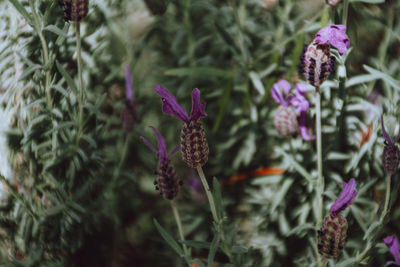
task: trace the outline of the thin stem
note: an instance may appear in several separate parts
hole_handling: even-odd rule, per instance
[[[344,0],[343,7],[342,22],[343,25],[347,25],[348,10],[349,4],[349,0]]]
[[[391,177],[392,176],[388,175],[386,177],[386,192],[384,208],[383,209],[379,220],[381,224],[383,221],[385,217],[389,211],[388,211],[390,196],[391,181]]]
[[[220,220],[217,214],[216,209],[215,203],[210,188],[206,179],[203,171],[201,166],[197,166],[197,171],[199,175],[206,193],[209,203],[211,211],[214,220],[218,225],[220,222]]]
[[[34,7],[33,0],[29,1],[29,2],[33,17],[35,23],[35,27],[40,39],[42,48],[43,49],[44,65],[45,70],[46,74],[45,81],[45,90],[48,104],[51,109],[52,105],[52,100],[50,92],[50,67],[49,54],[47,44],[43,34],[42,31],[39,17]]]
[[[315,97],[316,105],[316,117],[317,147],[317,166],[318,172],[317,185],[316,194],[317,192],[318,206],[318,225],[319,227],[322,223],[323,217],[323,198],[324,184],[322,160],[322,138],[321,115],[321,99],[319,87],[316,87],[316,93]]]
[[[79,22],[75,22],[76,29],[76,43],[77,55],[78,75],[78,80],[79,80],[78,84],[79,96],[78,100],[79,104],[79,124],[78,137],[82,134],[83,128],[83,112],[84,92],[84,88],[82,74],[82,68],[81,47],[81,41],[80,30],[80,26]]]
[[[319,228],[322,224],[323,216],[323,199],[324,183],[324,179],[322,173],[322,140],[321,117],[321,103],[320,105],[321,100],[320,91],[319,87],[316,87],[315,101],[316,103],[316,123],[317,141],[317,165],[318,173],[316,191],[316,197],[318,206],[317,215],[317,225]],[[318,266],[321,266],[321,257],[319,253],[317,255],[317,262]]]
[[[171,200],[170,202],[171,206],[176,222],[178,229],[179,234],[181,241],[185,241],[185,239],[182,225],[180,217],[176,204],[174,200]],[[183,251],[184,249],[185,259],[189,266],[191,266],[189,258],[189,252],[186,245],[183,243],[182,242]]]

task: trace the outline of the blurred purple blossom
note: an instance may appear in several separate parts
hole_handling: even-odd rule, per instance
[[[384,237],[384,242],[393,256],[395,260],[396,261],[389,261],[386,263],[387,265],[394,264],[398,266],[400,266],[400,246],[399,241],[397,237],[393,235],[394,236],[389,236],[385,238]]]
[[[194,171],[191,176],[186,180],[186,182],[190,189],[192,197],[195,202],[199,204],[204,204],[202,203],[206,202],[206,195],[205,195],[202,183],[200,179]]]
[[[348,37],[345,32],[346,30],[346,26],[344,25],[329,25],[329,26],[322,28],[316,35],[314,42],[317,44],[324,44],[331,45],[338,49],[338,50],[341,55],[345,53],[350,44]]]
[[[129,132],[131,131],[134,125],[136,116],[135,113],[132,83],[131,70],[129,66],[126,67],[125,75],[126,95],[124,103],[125,105],[121,115],[122,124],[124,129]]]
[[[342,212],[344,210],[350,205],[352,204],[357,194],[357,192],[355,188],[356,186],[356,182],[354,178],[353,178],[347,183],[343,182],[342,185],[343,186],[343,190],[340,196],[335,201],[330,210],[331,216],[332,217],[336,217],[338,213]]]
[[[310,107],[310,102],[305,98],[306,89],[308,85],[303,83],[296,83],[294,90],[294,94],[290,93],[291,89],[290,83],[285,80],[281,80],[274,84],[271,90],[271,94],[274,100],[279,104],[286,107],[293,107],[296,114],[298,118],[299,128],[299,132],[304,141],[311,141],[316,138],[310,133],[311,131],[307,127],[307,116],[306,112]]]
[[[158,143],[158,150],[147,140],[142,136],[141,135],[140,140],[146,144],[152,151],[156,153],[160,163],[163,164],[168,161],[169,158],[180,149],[180,145],[176,146],[168,155],[167,152],[166,147],[165,140],[161,134],[157,131],[155,127],[151,126],[149,126],[155,133],[157,137]]]
[[[192,107],[191,112],[189,117],[186,112],[179,104],[176,99],[168,90],[168,89],[160,85],[155,85],[154,89],[159,96],[161,97],[162,101],[162,111],[166,114],[172,115],[177,118],[186,123],[190,123],[192,121],[198,121],[200,118],[208,116],[205,112],[205,103],[200,103],[200,90],[196,88],[192,91]]]

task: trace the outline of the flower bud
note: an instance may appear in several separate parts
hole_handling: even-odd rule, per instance
[[[275,114],[274,123],[275,127],[281,136],[288,136],[296,134],[298,131],[298,124],[297,117],[295,112],[292,108],[283,106],[284,105],[280,105],[277,109]]]
[[[208,158],[209,150],[204,129],[199,121],[190,121],[190,123],[184,123],[181,133],[181,151],[183,160],[187,163],[190,167],[195,168],[202,166],[207,162]]]
[[[348,225],[346,220],[340,212],[337,216],[333,217],[330,215],[326,217],[323,224],[321,228],[317,233],[318,245],[318,252],[326,258],[337,258],[344,246],[346,240],[347,232]]]
[[[64,20],[67,21],[71,21],[78,22],[86,17],[88,10],[89,0],[64,0],[62,5],[64,9]]]
[[[160,161],[158,165],[158,172],[157,181],[155,182],[157,191],[158,190],[160,190],[160,195],[162,195],[165,199],[170,200],[171,200],[177,196],[179,189],[179,185],[180,183],[173,167],[170,160],[169,159],[163,162]]]
[[[386,144],[383,150],[382,161],[385,174],[390,176],[396,172],[400,161],[400,154],[399,150],[397,146],[393,144]]]
[[[136,116],[134,107],[129,100],[125,100],[125,106],[121,114],[121,117],[123,128],[128,132],[132,131],[133,127],[135,124]]]
[[[343,1],[341,0],[326,0],[326,3],[332,6],[335,6],[341,3]]]
[[[330,49],[329,45],[325,44],[319,44],[313,43],[303,49],[303,54],[301,57],[300,63],[299,72],[305,76],[308,83],[316,87],[320,86],[328,77],[330,73],[334,72],[334,67],[335,61],[334,57],[330,57]]]

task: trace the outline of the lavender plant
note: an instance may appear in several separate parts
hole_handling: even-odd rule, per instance
[[[61,6],[55,1],[10,1],[0,2],[0,69],[3,115],[11,124],[6,132],[8,152],[1,166],[3,188],[0,211],[0,265],[79,266],[352,266],[383,266],[386,262],[397,263],[399,221],[398,138],[399,91],[398,36],[400,26],[397,16],[400,6],[396,1],[292,1],[237,0],[227,1],[180,0],[166,1],[63,1]],[[156,137],[160,146],[147,148],[138,140],[141,135],[151,141],[147,125],[153,125],[164,134]],[[173,94],[163,87],[155,88],[162,100],[162,110],[180,120],[173,120],[160,114],[160,101],[152,89],[155,84],[165,84]],[[164,144],[181,144],[181,156],[167,154]],[[155,163],[160,161],[156,181],[159,191],[153,188]],[[191,115],[184,111],[192,101]],[[300,63],[300,76],[295,72]],[[187,88],[201,88],[191,92]]]

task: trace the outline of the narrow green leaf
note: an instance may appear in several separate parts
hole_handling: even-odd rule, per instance
[[[315,230],[315,226],[314,225],[310,223],[305,223],[307,224],[302,224],[297,226],[288,232],[287,231],[286,236],[297,235],[302,236],[306,231],[311,230]]]
[[[75,91],[77,91],[77,87],[74,81],[71,76],[67,73],[63,66],[57,61],[56,60],[56,64],[57,68],[63,77],[66,81],[69,87]]]
[[[387,74],[373,68],[369,66],[365,65],[363,65],[364,69],[366,70],[372,74],[377,76],[388,83],[390,85],[396,89],[399,90],[400,88],[400,84],[398,80],[396,80]]]
[[[220,239],[220,237],[218,233],[215,233],[215,234],[211,243],[211,244],[208,256],[207,262],[207,266],[211,266],[213,263],[216,252],[217,251]]]
[[[220,25],[215,21],[216,30],[224,41],[232,51],[235,54],[240,54],[240,51],[238,47],[236,46],[234,41],[229,33]]]
[[[222,200],[221,189],[220,184],[216,177],[213,177],[213,192],[216,209],[216,211],[218,215],[219,218],[222,218],[223,214],[223,207]]]
[[[154,217],[153,221],[157,229],[165,241],[170,245],[172,249],[174,249],[176,253],[180,255],[182,258],[184,255],[184,253],[182,249],[179,245],[167,231],[159,224],[155,218]]]
[[[43,67],[40,65],[34,64],[36,65],[33,65],[25,69],[19,78],[19,81],[23,80],[32,73],[37,70],[41,69]]]
[[[250,71],[249,74],[249,76],[255,89],[257,90],[260,95],[264,96],[265,92],[265,89],[262,82],[259,74],[253,71]]]
[[[377,221],[375,221],[375,222],[371,224],[365,232],[363,239],[364,240],[366,240],[375,229],[379,226],[380,226],[381,222]]]
[[[65,37],[69,36],[68,35],[67,33],[56,26],[54,25],[50,25],[46,26],[43,30],[45,30],[56,34],[57,35]]]
[[[164,73],[167,75],[172,76],[177,76],[179,77],[186,76],[215,77],[224,77],[226,78],[231,76],[231,73],[225,70],[217,68],[209,67],[183,67],[185,68],[180,68],[170,69]]]
[[[188,246],[196,248],[206,248],[206,249],[210,248],[211,244],[212,243],[207,242],[191,240],[184,240],[186,241],[182,241],[181,243],[186,244]]]
[[[32,27],[33,25],[33,19],[30,14],[29,14],[25,8],[20,2],[21,1],[15,0],[10,0],[10,1],[13,5],[18,11],[26,20]]]
[[[293,183],[295,181],[292,179],[285,179],[285,180],[279,191],[275,196],[272,205],[270,213],[272,214],[278,206],[280,204],[281,204],[286,195],[287,192]]]
[[[219,109],[218,114],[216,119],[212,130],[214,133],[218,130],[223,117],[228,106],[230,102],[230,98],[231,92],[233,88],[233,83],[232,79],[229,79],[229,80],[226,84],[222,94],[219,100]]]

